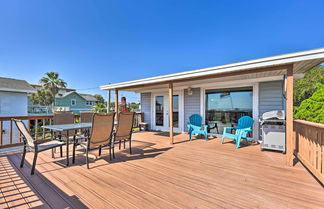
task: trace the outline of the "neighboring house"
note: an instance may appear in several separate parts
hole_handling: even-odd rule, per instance
[[[73,111],[77,115],[80,111],[84,111],[91,110],[93,106],[97,103],[97,100],[93,95],[89,94],[80,94],[75,91],[71,91],[71,92],[62,93],[58,93],[56,96],[55,101],[55,106],[56,110],[58,110]]]
[[[79,114],[80,111],[86,111],[91,110],[93,106],[97,103],[97,100],[93,95],[89,94],[82,94],[78,93],[75,89],[67,88],[60,88],[58,93],[55,98],[55,105],[54,110],[57,111],[72,111],[76,114]],[[31,114],[47,114],[52,113],[51,107],[37,105],[33,104],[29,96],[28,106],[30,115]],[[37,84],[31,84],[36,90],[42,88],[42,86]]]
[[[0,77],[0,116],[26,116],[28,113],[27,109],[28,99],[28,94],[36,92],[34,88],[28,83],[24,80],[13,79]],[[4,120],[3,125],[3,136],[4,144],[8,143],[9,137],[9,122]],[[18,132],[16,128],[17,127],[13,127],[13,138],[18,140]]]
[[[31,100],[31,94],[29,94],[28,97],[28,113],[31,114],[51,114],[51,107],[38,105],[39,104],[33,104],[33,102]],[[62,94],[69,92],[76,91],[75,89],[67,88],[59,88],[59,93]],[[36,90],[42,89],[42,86],[38,84],[29,84]]]
[[[222,134],[225,126],[235,126],[239,118],[244,115],[250,115],[255,121],[253,129],[253,139],[259,140],[259,126],[258,119],[264,112],[272,110],[285,110],[286,106],[286,101],[283,95],[283,77],[288,71],[292,69],[294,78],[301,78],[306,71],[319,64],[324,61],[324,48],[320,49],[275,56],[230,64],[172,74],[125,82],[105,85],[100,87],[103,90],[119,90],[136,92],[141,94],[141,111],[144,112],[144,120],[149,124],[149,128],[155,130],[162,130],[166,131],[170,130],[169,117],[170,112],[169,105],[169,94],[173,91],[173,130],[179,132],[183,132],[187,131],[187,125],[189,117],[193,114],[200,114],[203,118],[204,122],[209,125],[209,134]]]

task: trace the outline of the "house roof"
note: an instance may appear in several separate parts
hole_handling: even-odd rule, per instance
[[[35,90],[27,81],[23,80],[8,78],[0,77],[0,91],[15,92],[32,93],[36,92]]]
[[[91,101],[97,101],[96,97],[90,94],[79,94],[84,98],[86,99],[84,100]]]
[[[63,98],[71,94],[75,93],[82,97],[83,98],[87,101],[97,101],[97,100],[93,95],[89,94],[79,94],[79,93],[75,91],[70,91],[72,92],[67,92],[62,94],[58,94],[54,97],[59,98]]]
[[[248,70],[257,72],[261,68],[265,68],[277,66],[284,66],[289,64],[293,64],[295,74],[302,74],[311,68],[323,62],[324,62],[324,48],[317,49],[305,51],[286,54],[257,59],[235,63],[223,65],[200,69],[170,74],[159,76],[151,77],[143,79],[135,80],[112,84],[104,85],[100,87],[103,90],[123,89],[124,90],[133,90],[141,86],[156,84],[156,85],[167,82],[180,82],[186,79],[192,79],[217,75],[222,74],[240,72],[240,71],[244,72]],[[285,68],[283,68],[281,73],[284,72]],[[268,74],[267,76],[272,76]]]

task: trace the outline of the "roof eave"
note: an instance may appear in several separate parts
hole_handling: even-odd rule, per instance
[[[250,69],[256,69],[268,67],[275,66],[285,65],[307,60],[320,59],[324,59],[324,48],[312,50],[287,54],[264,58],[247,61],[206,68],[184,72],[165,75],[136,80],[124,82],[113,84],[104,85],[99,88],[102,90],[111,90],[121,88],[133,87],[133,86],[150,84],[159,83],[165,81],[169,81],[171,82],[175,80],[192,77],[192,78],[202,76],[215,75],[223,73],[235,72]]]

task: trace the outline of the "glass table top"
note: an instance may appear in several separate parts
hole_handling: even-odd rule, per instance
[[[46,125],[42,126],[42,128],[48,129],[56,131],[62,131],[73,130],[86,128],[90,128],[92,127],[92,123],[76,123],[72,124],[67,124],[51,125]]]

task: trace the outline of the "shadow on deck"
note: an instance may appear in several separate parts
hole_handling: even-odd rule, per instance
[[[30,163],[32,159],[32,153],[28,153],[26,157],[27,161],[23,169],[19,169],[20,154],[13,154],[0,157],[1,174],[0,207],[20,206],[46,208],[116,208],[211,208],[258,208],[262,207],[271,208],[321,208],[324,204],[324,190],[308,172],[299,163],[294,167],[285,166],[285,155],[275,152],[261,152],[259,146],[255,144],[236,149],[233,143],[220,144],[220,139],[211,137],[209,141],[198,139],[187,141],[188,137],[185,133],[174,136],[176,144],[170,146],[168,135],[158,135],[154,132],[140,132],[133,135],[133,155],[129,155],[128,144],[126,144],[126,149],[116,150],[116,159],[109,160],[108,150],[104,149],[101,157],[97,156],[97,150],[92,153],[90,163],[90,169],[86,169],[84,154],[80,149],[77,153],[76,164],[65,168],[65,158],[51,158],[51,152],[40,153],[36,169],[36,175],[30,176]]]

